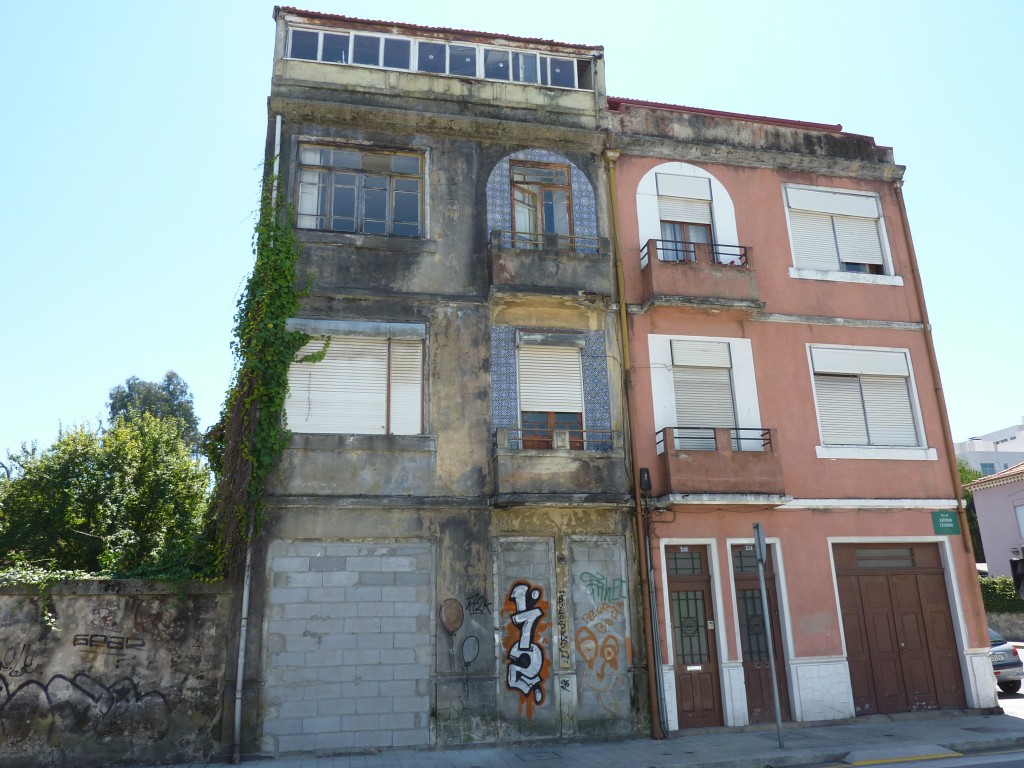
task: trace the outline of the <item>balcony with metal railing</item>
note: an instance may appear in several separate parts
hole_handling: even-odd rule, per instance
[[[640,251],[640,264],[644,290],[644,302],[716,304],[756,307],[761,306],[755,277],[750,265],[750,247],[740,245],[651,239],[643,244]]]
[[[499,428],[495,431],[494,442],[495,491],[499,498],[539,498],[557,496],[578,496],[596,499],[619,500],[628,497],[628,489],[621,432],[602,430],[530,430]]]
[[[663,486],[654,490],[656,495],[676,494],[743,495],[782,497],[784,488],[781,458],[778,452],[776,430],[763,428],[697,427],[666,427],[655,434],[657,454],[661,457]]]
[[[611,295],[613,291],[613,272],[609,255],[609,244],[606,238],[566,234],[552,234],[494,230],[491,234],[489,248],[491,259],[491,285],[498,286],[570,293],[584,291],[602,295]]]

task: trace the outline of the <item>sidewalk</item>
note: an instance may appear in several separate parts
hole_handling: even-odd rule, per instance
[[[864,765],[881,760],[951,756],[964,752],[1024,747],[1024,720],[1002,714],[989,714],[984,710],[972,710],[872,716],[813,726],[791,725],[783,729],[784,748],[779,748],[775,726],[692,731],[664,740],[637,739],[609,742],[567,743],[439,750],[393,750],[378,754],[315,758],[310,756],[248,761],[244,764],[265,768],[527,768],[693,768],[697,766],[719,768],[773,768],[821,764]]]

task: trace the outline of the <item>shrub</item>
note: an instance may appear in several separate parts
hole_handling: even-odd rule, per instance
[[[1012,578],[1003,576],[998,577],[980,577],[980,585],[986,612],[993,613],[1024,613],[1024,601],[1017,595]]]

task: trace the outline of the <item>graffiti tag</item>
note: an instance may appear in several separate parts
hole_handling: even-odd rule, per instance
[[[584,571],[580,576],[580,581],[584,588],[586,595],[597,601],[605,602],[625,599],[626,581],[621,578],[616,578],[609,581],[604,575]]]
[[[628,694],[623,676],[629,653],[628,640],[619,624],[625,612],[624,602],[609,603],[605,602],[583,615],[584,626],[579,627],[575,635],[575,644],[579,659],[584,663],[580,671],[581,685],[592,693],[596,701],[612,714],[621,716],[628,701]]]
[[[490,612],[491,608],[491,603],[487,600],[486,596],[478,592],[471,595],[466,598],[466,609],[469,614],[486,614]]]
[[[622,616],[624,608],[622,603],[613,604],[609,603],[602,603],[601,605],[583,615],[583,620],[588,623],[592,622],[600,616],[604,622],[612,623]]]
[[[34,736],[42,731],[49,739],[59,738],[58,733],[92,733],[97,740],[105,743],[116,737],[125,737],[137,742],[159,742],[166,736],[169,706],[164,693],[154,690],[143,693],[133,679],[124,677],[108,685],[84,672],[70,677],[56,673],[47,681],[30,679],[11,689],[0,676],[0,693],[7,689],[6,700],[0,701],[0,729],[9,745],[31,744]]]
[[[31,649],[30,645],[26,643],[21,645],[20,649],[15,645],[6,649],[0,659],[0,672],[6,672],[11,677],[18,677],[31,672],[36,668],[31,655]]]
[[[543,631],[546,627],[544,619],[549,604],[543,600],[543,588],[520,581],[512,584],[505,603],[505,609],[509,616],[505,645],[507,653],[507,687],[521,694],[520,706],[525,704],[527,718],[532,717],[534,707],[543,704],[545,697],[545,682],[550,672],[550,661],[545,657]]]
[[[557,615],[558,637],[559,663],[559,668],[568,668],[570,665],[570,647],[568,621],[565,609],[566,598],[566,594],[564,590],[559,590],[557,597]]]
[[[114,635],[94,634],[83,634],[74,635],[72,641],[73,647],[81,647],[103,651],[139,650],[145,647],[144,639],[137,637],[127,637]]]

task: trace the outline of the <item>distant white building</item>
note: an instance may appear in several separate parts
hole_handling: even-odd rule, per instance
[[[960,442],[955,445],[955,454],[972,468],[986,476],[997,473],[1024,462],[1024,418],[1022,423]]]

